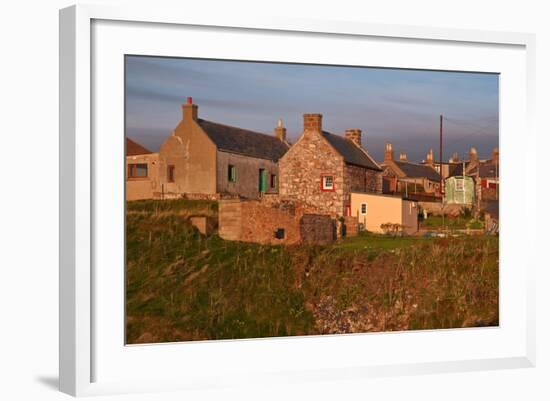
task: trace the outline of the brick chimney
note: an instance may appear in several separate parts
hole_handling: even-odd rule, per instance
[[[400,156],[399,157],[400,161],[407,161],[407,157],[406,153],[400,152]]]
[[[498,148],[494,148],[492,152],[492,163],[495,165],[499,164],[499,150]]]
[[[198,117],[198,106],[194,104],[193,103],[192,97],[187,97],[187,99],[186,103],[182,105],[183,113],[183,119],[184,121],[188,121],[192,120],[196,121]]]
[[[385,146],[384,161],[390,161],[394,159],[394,157],[392,145],[391,143],[386,143]]]
[[[430,165],[433,165],[433,149],[429,149],[429,150],[426,156],[426,163]]]
[[[274,130],[275,136],[280,140],[283,142],[286,142],[286,128],[283,127],[282,119],[280,117],[278,120],[277,126]]]
[[[322,131],[322,114],[305,114],[303,115],[304,121],[304,131],[315,131],[321,133]]]
[[[356,144],[356,145],[360,147],[362,146],[361,137],[362,131],[359,129],[346,129],[345,133],[345,137],[349,140]]]
[[[452,156],[449,160],[450,163],[456,163],[460,162],[460,158],[459,157],[458,152],[454,152],[452,155]]]

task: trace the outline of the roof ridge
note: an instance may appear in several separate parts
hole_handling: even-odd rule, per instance
[[[381,170],[383,170],[380,164],[368,153],[367,149],[363,148],[362,146],[356,145],[360,150],[364,152],[369,159]],[[351,142],[353,142],[352,140]]]
[[[213,124],[214,124],[225,127],[230,128],[236,129],[249,132],[255,134],[261,135],[274,139],[279,140],[278,138],[270,134],[255,131],[251,130],[251,129],[238,127],[226,124],[220,123],[213,121],[200,118],[198,120]]]
[[[361,153],[368,161],[368,163],[350,160],[354,158],[349,155],[342,153],[342,150],[337,148],[336,145],[330,144],[335,149],[337,153],[344,157],[344,161],[349,164],[353,164],[358,165],[365,168],[377,170],[382,170],[381,166],[370,156],[366,150],[359,146],[351,140],[342,135],[334,134],[328,131],[322,130],[321,133],[324,138],[330,142],[329,137],[337,138],[337,140],[340,140],[352,147]]]

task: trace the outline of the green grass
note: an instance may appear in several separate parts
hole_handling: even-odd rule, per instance
[[[126,281],[127,343],[244,338],[314,334],[477,326],[498,324],[498,238],[481,236],[447,239],[412,237],[394,237],[366,234],[329,245],[274,246],[225,241],[215,235],[206,238],[190,225],[188,217],[192,215],[217,216],[217,203],[208,201],[177,200],[128,202],[127,212],[127,268]]]
[[[446,228],[453,229],[480,229],[484,228],[483,222],[479,220],[471,218],[458,216],[459,217],[441,216],[435,216],[431,215],[420,224],[425,228],[434,229]]]
[[[384,252],[391,252],[398,249],[431,241],[433,239],[414,236],[395,236],[367,233],[361,233],[356,237],[349,238],[334,245],[335,249],[357,253],[367,254],[370,260],[372,260],[380,254]]]

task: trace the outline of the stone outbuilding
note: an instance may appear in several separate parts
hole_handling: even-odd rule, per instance
[[[290,147],[286,140],[286,131],[281,125],[276,128],[273,136],[198,118],[198,106],[189,98],[183,106],[183,118],[172,133],[160,147],[160,198],[170,198],[184,196],[209,196],[214,197],[224,194],[248,198],[259,198],[262,193],[274,193],[278,191],[278,161]]]
[[[355,191],[380,192],[382,187],[381,168],[361,145],[361,129],[351,129],[346,131],[344,136],[336,135],[322,130],[322,114],[304,114],[304,129],[302,134],[295,144],[279,159],[279,192],[281,197],[313,206],[319,214],[329,215],[333,218],[350,215],[350,192]]]
[[[152,199],[154,195],[159,189],[159,169],[160,165],[159,158],[159,154],[152,152],[126,136],[125,148],[126,160],[126,200],[130,200]]]
[[[219,234],[221,238],[228,240],[271,244],[290,245],[302,243],[331,243],[336,237],[336,229],[334,220],[329,216],[309,212],[308,207],[292,201],[281,200],[277,197],[267,197],[257,200],[229,199],[219,200]]]

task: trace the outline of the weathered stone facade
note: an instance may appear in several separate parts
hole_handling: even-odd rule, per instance
[[[381,192],[382,188],[382,174],[378,171],[366,169],[361,167],[349,164],[345,164],[345,175],[344,173],[345,180],[346,192],[358,191],[365,192]]]
[[[292,202],[284,201],[280,202],[259,200],[222,200],[219,204],[219,234],[221,238],[228,240],[274,244],[285,244],[290,245],[304,242],[327,243],[335,239],[334,223],[330,216],[307,213],[307,208],[303,208]]]
[[[279,191],[281,196],[317,206],[318,214],[327,214],[332,216],[343,215],[346,198],[344,187],[344,158],[338,154],[321,135],[318,130],[313,129],[316,125],[306,120],[304,124],[306,128],[302,136],[292,147],[279,162]],[[323,191],[321,187],[322,175],[333,175],[334,187],[333,191]]]
[[[293,199],[314,206],[319,214],[327,214],[334,217],[347,215],[350,200],[349,196],[352,190],[381,192],[382,186],[381,170],[375,167],[371,169],[348,163],[343,155],[326,139],[328,134],[322,132],[322,116],[318,114],[305,114],[304,119],[304,131],[301,137],[279,161],[279,191],[282,197]],[[347,134],[347,139],[355,151],[366,158],[366,153],[360,146],[360,130],[351,130]],[[323,176],[331,176],[333,181],[332,188],[323,188]]]

